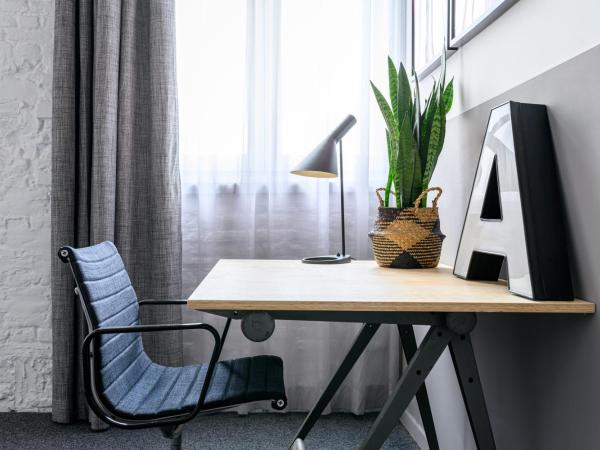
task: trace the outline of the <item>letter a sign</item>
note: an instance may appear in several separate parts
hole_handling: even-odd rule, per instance
[[[459,277],[475,280],[498,280],[504,264],[510,291],[515,294],[538,300],[572,300],[573,296],[565,231],[563,210],[558,180],[557,166],[546,106],[509,102],[492,110],[490,116],[468,207],[455,263],[454,274]]]

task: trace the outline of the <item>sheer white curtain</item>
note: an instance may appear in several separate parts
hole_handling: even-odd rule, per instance
[[[344,139],[347,236],[347,251],[358,258],[371,258],[368,233],[376,206],[374,188],[386,182],[386,153],[384,125],[369,92],[369,78],[384,87],[387,79],[386,55],[391,54],[397,63],[404,59],[405,3],[393,0],[177,0],[178,82],[180,109],[180,147],[183,196],[184,286],[189,294],[219,258],[251,258],[292,259],[335,252],[340,248],[339,182],[291,176],[288,171],[348,114],[356,115],[358,123]],[[290,410],[305,410],[311,407],[359,329],[357,325],[279,321],[273,336],[264,343],[252,343],[244,338],[237,323],[232,326],[222,357],[263,353],[280,355],[284,360]],[[383,326],[334,401],[331,408],[359,413],[381,407],[398,374],[397,330]],[[201,333],[184,337],[187,360],[206,360],[209,342]],[[223,321],[206,314],[202,319],[222,327]],[[188,319],[198,319],[197,313],[187,312]]]
[[[415,28],[414,38],[415,56],[415,68],[418,72],[441,55],[445,43],[447,2],[440,0],[421,0],[414,2]]]

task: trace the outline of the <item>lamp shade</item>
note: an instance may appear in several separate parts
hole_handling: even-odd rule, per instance
[[[323,141],[310,153],[305,157],[291,173],[297,175],[321,178],[335,178],[338,174],[338,167],[336,147],[336,142],[332,137],[328,137]]]
[[[301,161],[297,168],[291,171],[292,174],[320,178],[335,178],[338,174],[338,166],[336,149],[336,145],[341,139],[356,123],[356,119],[353,115],[348,115],[331,133],[328,137],[323,140],[316,148]]]

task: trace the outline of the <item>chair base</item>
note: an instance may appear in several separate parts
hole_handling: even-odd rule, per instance
[[[178,426],[160,427],[162,433],[165,438],[170,439],[171,443],[170,448],[172,450],[181,450],[182,446],[182,437],[183,425],[176,425]]]
[[[179,435],[171,439],[171,444],[170,449],[173,450],[181,450],[182,448],[182,434],[180,433]]]

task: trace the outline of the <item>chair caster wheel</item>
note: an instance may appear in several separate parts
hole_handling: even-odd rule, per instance
[[[279,399],[277,400],[272,400],[271,405],[273,409],[280,411],[286,408],[287,404],[287,400],[283,399]]]

